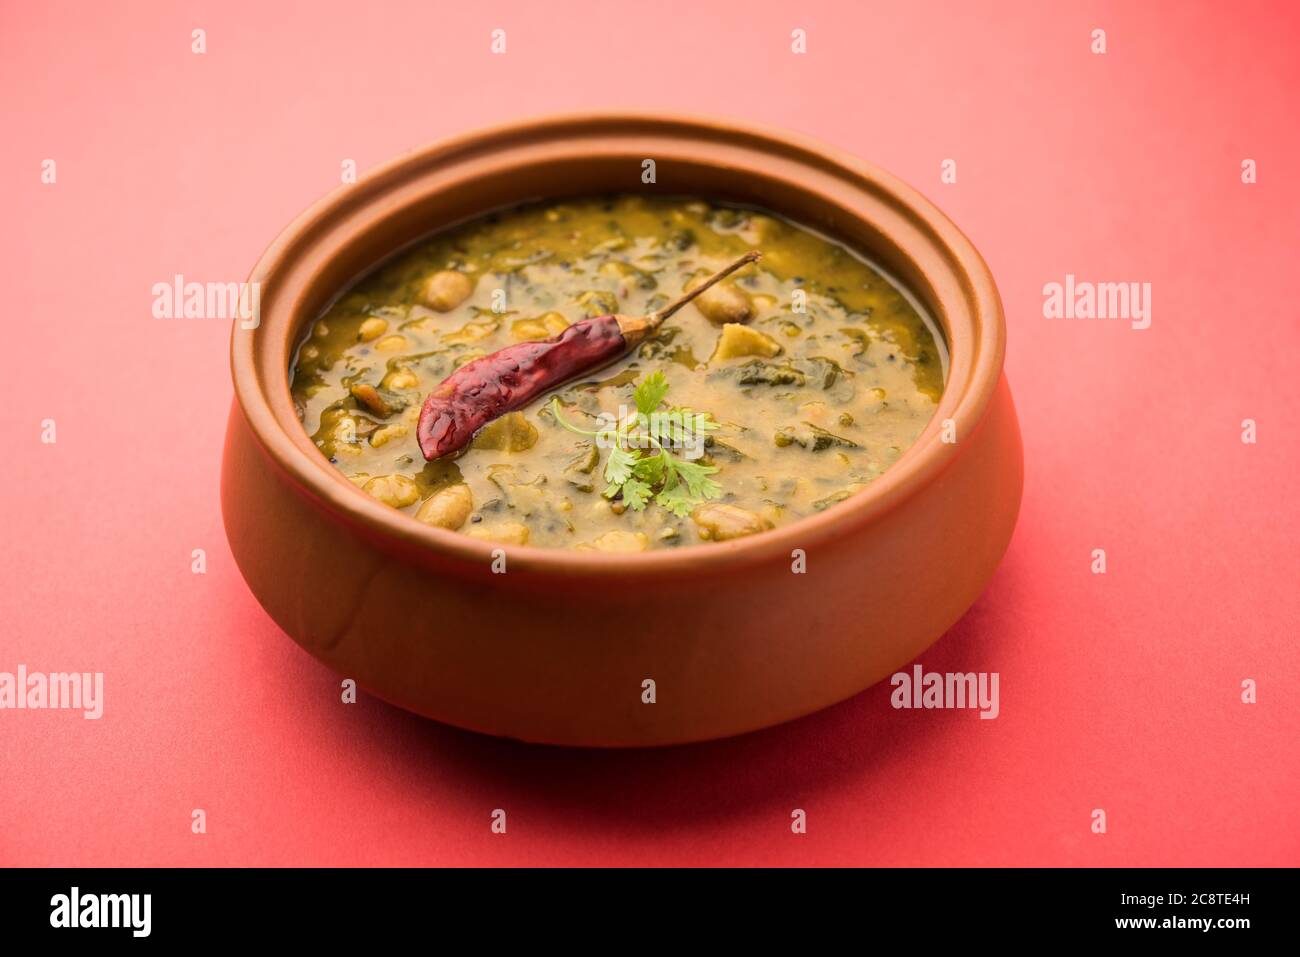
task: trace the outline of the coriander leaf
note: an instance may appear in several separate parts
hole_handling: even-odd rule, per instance
[[[639,512],[652,502],[680,517],[688,516],[702,501],[721,496],[721,486],[708,476],[719,471],[717,467],[676,458],[659,443],[665,439],[652,433],[649,418],[664,402],[669,386],[662,372],[656,372],[644,378],[634,391],[636,412],[627,416],[615,429],[585,430],[565,421],[557,397],[549,405],[559,425],[572,432],[594,438],[599,447],[609,443],[610,451],[602,473],[607,484],[602,494],[607,499],[621,498],[628,508]],[[718,430],[722,425],[708,414],[684,407],[673,407],[669,412],[679,414],[683,431],[699,434]]]
[[[636,511],[644,509],[651,493],[651,485],[634,478],[622,484],[622,500],[630,508]]]
[[[640,381],[634,392],[634,402],[639,412],[643,415],[647,415],[657,410],[670,388],[661,370],[655,372]]]
[[[663,481],[665,466],[665,459],[662,453],[656,455],[644,457],[638,460],[633,470],[634,477],[646,482],[650,485],[656,485]]]
[[[670,466],[686,486],[690,495],[698,499],[708,499],[717,497],[721,490],[719,484],[707,476],[719,471],[717,467],[673,459]]]
[[[684,484],[678,483],[671,486],[666,486],[657,493],[654,498],[655,503],[680,517],[687,517],[698,502],[690,494],[688,489]]]
[[[637,461],[636,455],[616,445],[612,448],[604,470],[604,478],[612,484],[621,485],[630,479]]]

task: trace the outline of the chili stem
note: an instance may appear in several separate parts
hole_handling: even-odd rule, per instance
[[[750,263],[755,262],[761,258],[761,252],[755,250],[747,253],[668,305],[649,314],[646,318],[652,325],[657,326],[695,298],[723,279]]]

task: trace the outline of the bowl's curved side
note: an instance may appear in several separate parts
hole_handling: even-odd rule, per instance
[[[585,746],[663,745],[728,736],[789,720],[835,703],[876,683],[921,653],[971,606],[989,580],[1009,541],[1018,512],[1022,480],[1021,440],[1009,389],[1002,379],[983,418],[969,435],[957,436],[959,452],[938,478],[864,531],[808,550],[790,555],[748,567],[743,576],[688,573],[659,580],[644,594],[574,578],[565,588],[525,567],[467,578],[446,576],[428,554],[414,553],[324,510],[275,463],[253,435],[238,404],[231,411],[222,474],[222,507],[228,538],[240,570],[271,617],[310,653],[344,677],[398,706],[457,726],[532,742]],[[266,532],[287,522],[300,531],[294,538]],[[654,682],[654,703],[646,702],[646,681]]]

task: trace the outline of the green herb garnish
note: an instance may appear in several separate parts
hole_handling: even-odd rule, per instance
[[[702,501],[719,497],[722,488],[710,476],[718,471],[717,467],[698,463],[672,453],[665,444],[693,438],[702,445],[707,433],[720,427],[708,414],[682,407],[675,407],[666,412],[659,411],[670,388],[661,371],[657,371],[641,380],[634,392],[635,412],[609,428],[583,430],[563,418],[558,397],[552,399],[551,409],[558,423],[569,432],[595,439],[597,447],[610,449],[603,472],[607,486],[602,494],[609,499],[620,498],[628,508],[639,511],[652,503],[683,517]]]

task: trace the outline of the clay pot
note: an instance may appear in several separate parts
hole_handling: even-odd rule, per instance
[[[917,192],[865,162],[799,136],[734,122],[667,115],[556,116],[494,127],[419,150],[328,196],[299,217],[266,251],[250,277],[261,289],[260,325],[232,331],[232,367],[236,399],[228,425],[222,479],[224,524],[240,570],[263,607],[292,638],[336,672],[395,705],[465,728],[531,741],[590,746],[660,745],[732,735],[802,716],[859,692],[911,661],[956,622],[985,587],[1013,532],[1022,487],[1022,449],[1011,396],[1003,377],[1004,319],[993,279],[978,253],[956,227]],[[914,446],[866,490],[816,515],[760,535],[722,543],[628,555],[494,545],[418,522],[366,496],[325,460],[296,420],[287,380],[292,348],[304,328],[355,278],[406,245],[447,224],[528,199],[643,190],[749,203],[773,210],[856,246],[905,283],[943,327],[951,353],[950,378],[936,415]],[[656,161],[656,183],[641,182],[645,159]],[[644,702],[646,681],[654,681],[654,704]],[[947,419],[957,441],[942,440]]]

